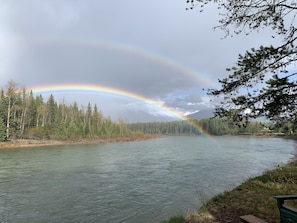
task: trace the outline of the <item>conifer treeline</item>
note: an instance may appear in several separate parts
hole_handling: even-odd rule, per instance
[[[237,125],[224,119],[216,118],[211,119],[194,120],[186,121],[182,121],[160,122],[133,123],[130,126],[131,131],[140,131],[146,134],[183,135],[201,134],[201,130],[206,133],[214,135],[235,134],[248,134],[271,133],[271,131],[264,123],[258,122],[254,122],[250,123],[244,128],[240,127]]]
[[[7,86],[6,90],[1,89],[0,100],[0,141],[3,141],[7,139],[18,139],[22,138],[41,139],[56,139],[61,140],[72,139],[116,137],[127,136],[131,134],[126,124],[121,119],[116,123],[112,122],[110,117],[104,117],[100,110],[97,108],[96,104],[93,106],[89,103],[86,109],[82,108],[79,108],[76,102],[70,105],[63,102],[61,103],[57,103],[52,95],[45,101],[41,95],[34,96],[32,91],[28,92],[25,88],[18,89],[16,84],[13,82],[9,82]]]
[[[230,134],[253,133],[263,133],[272,132],[263,123],[259,122],[250,123],[246,128],[240,128],[233,123],[222,119],[213,119],[193,120],[189,121],[194,124],[184,121],[160,122],[138,123],[127,124],[121,118],[117,122],[113,122],[110,117],[104,117],[98,107],[89,103],[86,108],[79,108],[76,102],[69,105],[64,102],[58,104],[52,95],[45,101],[41,95],[34,96],[32,91],[28,91],[24,88],[20,89],[14,82],[9,82],[5,90],[0,90],[0,141],[4,141],[10,139],[45,139],[68,140],[93,139],[102,139],[118,137],[140,137],[144,134],[188,135],[189,134],[202,134],[195,126],[199,126],[208,133],[215,135]],[[276,130],[277,132],[290,133],[295,132],[296,126],[291,123],[281,126]]]

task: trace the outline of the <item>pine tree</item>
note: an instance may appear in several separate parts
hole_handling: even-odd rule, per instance
[[[56,112],[57,110],[57,105],[52,94],[51,94],[47,102],[47,123],[50,127],[51,126],[54,124]]]
[[[2,118],[0,116],[0,142],[6,141],[7,137],[6,136],[6,127],[4,123]]]
[[[16,96],[17,88],[17,84],[14,82],[10,81],[9,83],[8,81],[6,94],[7,100],[7,112],[6,129],[6,138],[8,139],[10,136],[11,120],[12,112],[12,108],[13,108]]]

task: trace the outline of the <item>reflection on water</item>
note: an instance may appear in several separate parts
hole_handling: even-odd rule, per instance
[[[268,169],[288,162],[295,152],[296,146],[295,141],[275,138],[216,137],[211,140],[203,136],[193,137],[172,137],[136,142],[112,143],[106,144],[47,147],[6,150],[0,150],[0,222],[157,222],[172,215],[185,214],[201,205],[204,199],[229,189],[239,184],[248,177],[258,175]]]

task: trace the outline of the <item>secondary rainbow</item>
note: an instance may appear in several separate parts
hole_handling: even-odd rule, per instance
[[[200,75],[193,69],[178,62],[167,56],[160,53],[155,52],[151,50],[130,44],[127,44],[120,42],[104,40],[84,39],[73,39],[73,43],[78,45],[94,47],[105,48],[128,53],[154,62],[173,70],[177,71],[186,76],[207,87],[212,86],[213,81],[211,81],[207,75]]]
[[[164,106],[162,102],[143,96],[132,92],[115,88],[105,86],[93,85],[71,84],[61,85],[52,85],[33,87],[30,88],[34,94],[53,94],[56,92],[80,92],[97,93],[95,94],[101,93],[105,93],[113,95],[118,95],[134,99],[155,106],[155,107],[164,111],[178,118],[187,122],[197,129],[200,133],[206,136],[210,137],[211,135],[200,126],[189,119],[181,113],[170,107]]]
[[[49,37],[45,38],[33,38],[29,39],[33,44],[48,45],[48,46],[55,45],[67,46],[80,47],[88,47],[94,49],[104,49],[116,51],[125,53],[151,61],[162,66],[166,67],[171,70],[179,72],[179,74],[191,79],[198,84],[207,87],[213,87],[214,82],[209,75],[202,75],[192,68],[181,63],[175,60],[170,56],[161,53],[147,48],[130,43],[126,43],[112,40],[98,39],[91,38],[85,37],[77,38],[79,37],[62,38]]]

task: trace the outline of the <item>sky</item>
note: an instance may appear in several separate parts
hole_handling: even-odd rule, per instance
[[[233,66],[236,62],[238,54],[243,54],[245,50],[278,41],[278,39],[271,40],[269,32],[265,30],[248,36],[243,35],[224,38],[224,32],[220,30],[214,31],[213,27],[218,25],[219,15],[215,5],[208,4],[203,14],[198,9],[186,10],[186,1],[158,0],[144,1],[128,0],[124,1],[90,0],[0,0],[0,88],[4,88],[10,80],[47,98],[51,92],[59,103],[65,102],[70,103],[76,102],[84,108],[88,103],[96,104],[105,116],[110,116],[115,120],[121,118],[129,122],[144,121],[157,121],[175,118],[176,115],[161,107],[167,107],[179,114],[187,115],[198,111],[212,108],[220,100],[210,98],[203,89],[219,88],[218,79],[227,76],[225,69]],[[77,86],[69,90],[63,89],[67,86]],[[52,92],[42,90],[50,87]]]

